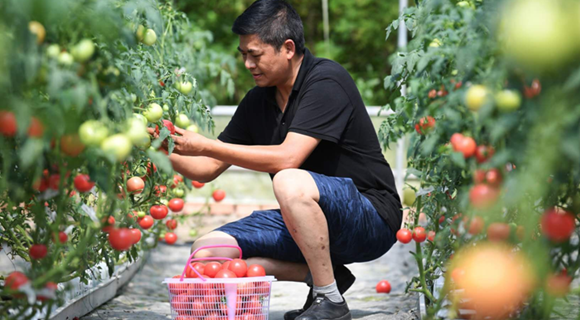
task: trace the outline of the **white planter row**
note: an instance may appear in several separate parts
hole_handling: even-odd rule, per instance
[[[87,284],[81,283],[80,278],[76,278],[64,283],[59,284],[59,290],[66,287],[73,288],[65,293],[64,298],[64,305],[51,311],[48,319],[71,319],[84,316],[116,296],[118,290],[124,285],[130,281],[147,259],[149,251],[140,254],[139,258],[131,263],[127,262],[114,267],[113,275],[110,278],[107,265],[104,262],[94,266],[85,272],[92,275]],[[42,320],[46,319],[48,309],[34,315],[33,320]]]

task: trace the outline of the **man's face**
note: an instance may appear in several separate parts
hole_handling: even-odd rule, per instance
[[[257,35],[240,35],[239,38],[240,41],[238,49],[242,55],[246,67],[252,74],[256,85],[260,87],[267,87],[276,86],[284,83],[291,72],[288,56],[285,51],[283,46],[278,53],[273,46],[262,42]]]

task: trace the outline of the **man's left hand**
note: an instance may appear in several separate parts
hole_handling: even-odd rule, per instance
[[[203,151],[210,140],[203,136],[194,132],[185,130],[175,126],[175,130],[178,135],[172,135],[174,142],[174,146],[173,153],[176,153],[180,155],[191,156],[201,156]],[[166,142],[164,142],[165,147],[167,147]]]

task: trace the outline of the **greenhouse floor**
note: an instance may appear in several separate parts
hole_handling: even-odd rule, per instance
[[[353,286],[345,295],[354,319],[363,319],[367,320],[376,319],[418,319],[417,303],[418,299],[416,295],[408,295],[404,293],[405,284],[417,271],[409,251],[414,248],[414,244],[405,245],[398,243],[383,257],[371,262],[348,265],[358,279]],[[120,292],[116,297],[80,319],[84,320],[109,319],[170,319],[171,315],[167,287],[162,283],[163,279],[180,273],[188,257],[190,244],[184,243],[180,245],[169,246],[162,243],[152,252],[146,264]],[[274,282],[270,305],[270,320],[281,320],[286,311],[301,307],[308,291],[308,287],[303,283],[285,282]],[[376,283],[383,279],[388,280],[392,286],[391,294],[376,294],[375,289]]]

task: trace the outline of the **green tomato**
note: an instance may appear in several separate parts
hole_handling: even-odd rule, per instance
[[[140,166],[136,169],[135,173],[137,176],[142,177],[146,175],[147,174],[147,170],[145,166]]]
[[[183,81],[185,82],[179,82],[175,83],[175,87],[183,94],[187,95],[188,94],[192,91],[193,87],[192,83],[188,81]]]
[[[487,99],[489,93],[486,87],[482,85],[472,85],[468,90],[465,97],[465,102],[467,106],[470,110],[475,111],[479,110],[485,103]]]
[[[192,237],[196,237],[198,233],[197,230],[190,230],[189,235]]]
[[[86,39],[82,39],[72,50],[72,54],[75,60],[82,63],[90,59],[94,53],[95,49],[95,46],[92,40]]]
[[[146,213],[143,211],[138,211],[137,214],[138,217],[141,218],[145,217]]]
[[[130,139],[126,135],[122,134],[116,134],[109,137],[104,140],[101,144],[101,148],[105,153],[113,155],[115,160],[120,162],[127,158],[127,156],[131,153],[132,145]]]
[[[148,119],[144,116],[141,114],[136,113],[132,115],[135,116],[133,117],[139,120],[146,126],[148,122]]]
[[[136,36],[138,40],[138,41],[142,42],[144,38],[144,35],[146,31],[145,27],[143,25],[139,25],[136,32]]]
[[[163,105],[163,110],[166,112],[170,111],[169,110],[169,106],[166,104]]]
[[[521,104],[521,97],[518,91],[511,90],[503,90],[495,95],[496,104],[498,109],[503,112],[509,112],[517,110]]]
[[[186,128],[187,131],[191,131],[197,133],[199,132],[199,130],[198,126],[197,126],[194,124],[191,125]]]
[[[500,33],[503,47],[506,54],[512,57],[522,65],[533,71],[552,71],[577,56],[577,50],[580,46],[578,19],[578,10],[568,10],[568,6],[562,4],[563,1],[547,0],[515,0],[503,12],[503,17],[500,24]]]
[[[61,51],[59,45],[55,44],[51,44],[53,45],[48,46],[47,51],[46,50],[48,56],[51,58],[55,59],[58,58],[59,55]]]
[[[412,206],[415,201],[416,197],[416,195],[415,191],[409,188],[403,190],[403,204],[410,207],[411,206]]]
[[[470,8],[475,9],[475,8],[472,4],[467,1],[461,1],[456,4],[459,7],[466,8]]]
[[[186,128],[190,125],[190,121],[188,117],[184,114],[182,113],[177,116],[175,123],[179,128]]]
[[[168,200],[166,198],[162,198],[158,201],[160,201],[160,203],[166,206],[168,205]]]
[[[163,114],[163,110],[159,104],[155,103],[151,103],[148,108],[144,113],[144,115],[147,119],[149,122],[154,123],[158,121],[162,118]]]
[[[154,45],[157,39],[157,36],[154,30],[152,29],[148,29],[145,34],[143,38],[143,43],[149,46]]]
[[[104,124],[99,121],[95,120],[90,120],[83,123],[79,128],[79,137],[82,143],[88,146],[96,146],[100,145],[105,138],[109,135],[109,130]]]
[[[147,131],[147,127],[143,124],[142,120],[133,117],[133,118],[128,119],[127,129],[126,131],[126,135],[133,144],[139,147],[146,146],[144,145],[150,144],[150,136]]]
[[[134,104],[136,102],[137,98],[138,97],[134,94],[132,93],[130,94],[131,98],[131,100]]]
[[[61,52],[58,56],[57,61],[62,65],[66,66],[70,66],[73,64],[74,60],[73,56],[69,53],[65,51],[66,52]]]
[[[173,189],[173,192],[172,192],[175,197],[182,198],[184,196],[185,192],[182,188],[177,188]]]
[[[429,47],[435,47],[433,48],[439,47],[443,44],[442,43],[439,39],[435,38],[436,39],[433,39],[431,43],[430,42]]]

